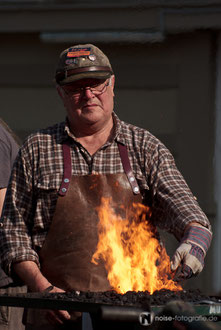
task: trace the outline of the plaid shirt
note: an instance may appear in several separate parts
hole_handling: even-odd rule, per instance
[[[11,262],[28,260],[35,261],[39,266],[38,251],[42,246],[51,223],[55,208],[59,189],[63,175],[63,163],[62,144],[67,138],[71,139],[72,175],[111,174],[124,172],[119,153],[117,142],[126,144],[132,169],[140,187],[142,194],[149,196],[152,208],[152,220],[154,224],[174,234],[176,238],[180,240],[188,223],[195,221],[210,229],[210,224],[189,189],[182,176],[176,167],[172,155],[160,141],[146,130],[123,122],[114,113],[115,129],[115,135],[112,140],[107,142],[92,157],[70,132],[67,123],[63,122],[29,136],[22,147],[15,163],[7,193],[4,211],[2,219],[3,225],[0,231],[0,250],[5,270],[10,273]]]

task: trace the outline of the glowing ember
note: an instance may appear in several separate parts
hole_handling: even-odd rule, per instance
[[[133,204],[133,220],[123,219],[118,215],[116,215],[111,207],[111,200],[104,197],[98,210],[99,220],[98,229],[99,239],[96,250],[92,258],[92,262],[97,264],[99,258],[103,258],[108,275],[108,279],[113,289],[120,293],[124,293],[128,291],[148,291],[152,294],[155,290],[166,289],[175,291],[182,290],[182,287],[176,283],[171,278],[170,263],[170,259],[166,252],[165,248],[161,245],[156,237],[156,233],[148,221],[146,215],[151,213],[149,208],[141,204]]]

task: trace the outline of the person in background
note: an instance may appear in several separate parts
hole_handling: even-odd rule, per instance
[[[10,177],[11,171],[13,164],[18,152],[19,146],[19,140],[4,121],[0,117],[0,215],[1,215],[8,183]],[[23,309],[14,307],[0,306],[0,330],[23,330],[24,326],[22,323]],[[6,275],[2,268],[0,268],[0,295],[5,293],[10,294],[22,293],[26,291],[26,287],[22,285],[18,285],[14,282],[12,278]]]
[[[33,292],[66,292],[74,290],[81,291],[106,291],[111,289],[103,261],[96,265],[90,262],[98,241],[97,225],[98,221],[97,209],[100,205],[103,197],[109,198],[112,202],[111,206],[117,214],[121,212],[124,205],[128,212],[134,203],[142,203],[150,206],[152,214],[150,220],[152,224],[170,232],[178,239],[179,245],[172,262],[172,271],[181,267],[180,278],[189,278],[198,274],[203,268],[205,255],[210,245],[212,235],[209,221],[195,199],[175,164],[173,157],[167,148],[147,130],[125,122],[119,119],[114,110],[114,94],[115,76],[108,58],[100,49],[91,44],[70,46],[61,53],[55,76],[57,90],[66,109],[67,117],[65,121],[37,132],[28,137],[20,150],[12,172],[12,177],[8,188],[0,233],[2,266],[8,274],[17,274]],[[34,310],[27,314],[27,329],[56,329],[60,326],[74,323],[73,328],[77,329],[80,324],[80,315],[61,310],[41,311]]]

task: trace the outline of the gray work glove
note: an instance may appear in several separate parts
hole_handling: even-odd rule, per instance
[[[212,234],[210,230],[198,224],[191,225],[185,232],[184,236],[181,241],[181,243],[175,252],[171,262],[171,271],[178,271],[175,277],[177,281],[190,278],[190,277],[195,276],[201,272],[204,266],[204,259],[211,242]]]

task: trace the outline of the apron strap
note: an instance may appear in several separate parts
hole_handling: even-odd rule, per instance
[[[72,170],[71,163],[72,165],[71,158],[71,153],[69,143],[67,142],[62,145],[63,153],[63,160],[64,166],[63,177],[60,188],[58,194],[61,196],[65,196],[66,192],[67,192],[70,181],[71,180]]]
[[[140,192],[140,190],[136,179],[132,171],[132,170],[129,159],[127,148],[126,146],[120,143],[118,143],[118,147],[121,159],[122,164],[124,169],[124,171],[127,176],[128,180],[130,184],[134,194],[139,194]]]
[[[71,162],[71,153],[69,143],[67,142],[62,145],[63,153],[63,160],[64,166],[63,177],[60,188],[58,194],[61,196],[65,196],[70,182],[72,173]],[[136,179],[132,171],[126,146],[119,143],[118,142],[118,147],[124,171],[126,175],[131,186],[132,190],[134,194],[139,194],[140,190]]]

